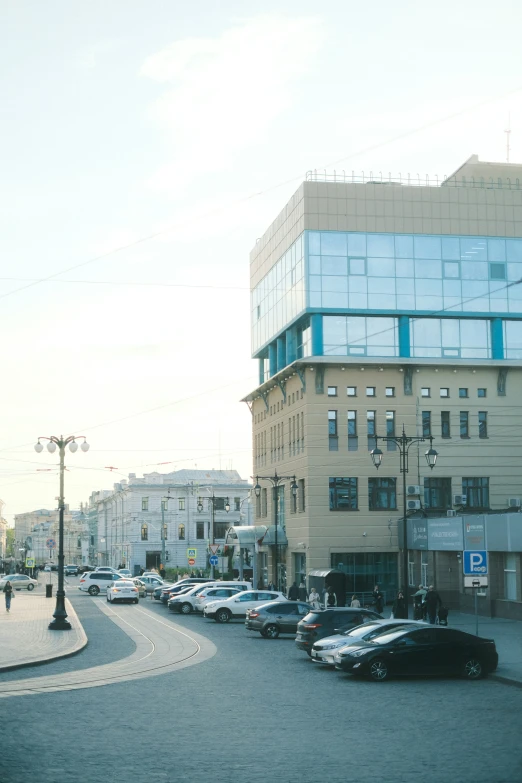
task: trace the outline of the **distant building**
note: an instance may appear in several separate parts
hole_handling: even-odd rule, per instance
[[[15,515],[15,559],[21,561],[24,557],[20,550],[25,549],[26,556],[34,557],[37,565],[52,561],[57,561],[58,555],[59,521],[59,510],[38,509],[34,511]],[[64,554],[65,564],[81,564],[88,561],[82,554],[85,539],[85,521],[83,512],[79,510],[71,510],[66,504],[64,516]],[[56,547],[50,548],[47,543],[51,539],[56,543]]]

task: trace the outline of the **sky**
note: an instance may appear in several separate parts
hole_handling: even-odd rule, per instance
[[[522,163],[522,76],[519,41],[522,8],[516,0],[440,2],[324,0],[241,1],[107,0],[4,0],[0,8],[0,326],[3,334],[1,360],[0,494],[5,519],[36,508],[55,508],[58,489],[57,456],[33,451],[38,436],[84,434],[92,448],[66,457],[65,498],[72,508],[129,475],[189,468],[235,468],[245,479],[251,475],[251,414],[241,398],[257,386],[257,364],[251,359],[249,325],[249,252],[311,169],[449,175],[473,153],[490,162],[506,160],[506,127],[510,126],[511,161]]]

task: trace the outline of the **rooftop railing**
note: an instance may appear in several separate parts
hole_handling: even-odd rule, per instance
[[[485,177],[446,176],[442,177],[416,174],[394,175],[381,172],[348,172],[344,170],[329,172],[325,170],[311,170],[306,172],[306,181],[335,183],[358,184],[371,184],[393,186],[442,187],[453,187],[520,190],[522,186],[520,179]]]

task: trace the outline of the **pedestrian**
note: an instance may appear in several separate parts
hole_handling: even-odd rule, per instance
[[[142,566],[140,569],[140,576],[142,576],[145,572],[144,568]]]
[[[264,587],[262,578],[261,577],[258,581],[257,586],[257,590],[262,590]]]
[[[13,588],[10,581],[8,580],[5,585],[3,589],[5,596],[5,600],[6,610],[8,613],[10,612],[11,600],[14,595]]]
[[[335,592],[334,592],[332,586],[328,587],[326,599],[325,608],[332,608],[336,606],[337,604],[337,600]]]
[[[356,595],[353,595],[352,598],[350,605],[353,608],[360,608],[361,606],[361,604],[359,600]]]
[[[408,614],[406,602],[403,592],[399,591],[395,600],[393,604],[393,615],[395,619],[408,619]]]
[[[436,624],[437,610],[439,606],[442,606],[442,602],[440,597],[438,593],[435,589],[433,585],[430,585],[426,596],[426,606],[428,618],[430,624]]]
[[[375,585],[372,595],[373,600],[372,605],[375,606],[375,611],[380,614],[382,613],[384,606],[384,598],[382,593],[380,590],[378,585]]]
[[[161,568],[160,571],[160,577],[165,580],[166,572],[165,568]]]
[[[303,581],[301,579],[298,590],[299,595],[298,596],[300,601],[306,601],[307,592],[306,591],[306,587]]]
[[[426,607],[425,602],[427,591],[423,585],[419,585],[418,591],[414,594],[413,598],[414,604],[414,620],[426,620]]]
[[[320,609],[320,596],[315,587],[312,587],[311,591],[308,598],[309,603],[311,604],[314,609]]]
[[[288,599],[291,600],[298,600],[299,596],[299,590],[297,585],[295,581],[294,581],[288,591]]]

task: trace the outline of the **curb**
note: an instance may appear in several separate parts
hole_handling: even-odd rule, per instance
[[[76,633],[77,639],[72,649],[53,655],[47,655],[46,657],[36,658],[32,660],[0,667],[0,673],[40,665],[70,657],[78,653],[85,648],[88,643],[88,639],[76,613],[69,599],[65,598],[68,617],[70,617],[73,625],[73,632]]]
[[[494,680],[503,684],[510,685],[522,689],[522,681],[517,680],[497,674],[490,674],[488,678]]]

